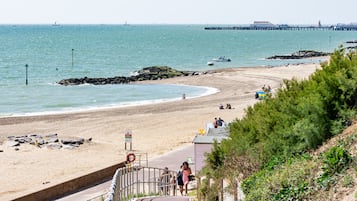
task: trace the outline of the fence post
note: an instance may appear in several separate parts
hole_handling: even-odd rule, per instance
[[[143,193],[146,194],[145,183],[145,172],[143,169]],[[148,174],[150,178],[150,169],[148,169]],[[150,190],[150,185],[149,183],[148,189]]]
[[[220,184],[220,192],[221,190],[220,195],[220,201],[223,201],[223,179],[221,179]]]
[[[126,167],[127,173],[126,172],[127,177],[126,184],[127,191],[127,195],[126,198],[130,197],[131,190],[130,192],[131,188],[130,190],[131,175],[130,170],[130,166],[128,167]]]
[[[136,185],[136,190],[138,196],[140,192],[139,174],[140,168],[137,172],[136,170],[136,180],[137,184]]]
[[[234,201],[238,201],[238,181],[236,178],[234,181]]]
[[[208,178],[208,183],[207,184],[208,188],[211,188],[211,179],[209,175]],[[205,194],[204,200],[206,200],[206,196]]]
[[[116,187],[116,188],[119,192],[119,197],[118,195],[120,201],[122,198],[122,176],[123,172],[122,174],[122,169],[120,169],[119,174],[118,178],[119,176],[119,183]]]
[[[201,201],[201,194],[200,190],[201,182],[201,178],[197,176],[196,175],[197,185],[197,197],[198,201]]]
[[[173,190],[173,196],[176,196],[177,190],[177,177],[175,176],[177,176],[176,172],[172,172],[171,175],[172,173],[172,178],[173,178],[172,182]]]

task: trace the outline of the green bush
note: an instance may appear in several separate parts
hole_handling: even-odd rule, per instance
[[[226,172],[238,171],[231,164],[227,166],[225,162],[235,158],[244,158],[259,165],[258,173],[242,171],[242,167],[238,168],[240,172],[248,172],[243,183],[243,188],[249,199],[250,193],[255,192],[253,198],[258,200],[267,198],[259,195],[267,191],[261,183],[265,179],[270,178],[271,172],[282,164],[286,164],[293,156],[302,154],[309,150],[315,149],[325,141],[340,132],[356,117],[357,99],[357,53],[353,52],[346,54],[341,48],[332,55],[329,63],[323,64],[321,69],[317,71],[306,80],[300,81],[294,80],[285,80],[282,88],[278,90],[276,94],[246,109],[246,115],[241,119],[237,119],[230,124],[230,138],[222,141],[221,145],[215,144],[212,152],[206,156],[207,168],[211,169],[214,175],[224,177],[220,172],[229,168],[234,169]],[[344,168],[350,160],[347,153],[336,148],[325,155],[324,172],[319,178],[320,184],[330,184],[334,179],[332,175]],[[294,195],[304,187],[304,181],[298,184],[282,186],[278,191],[274,191],[274,195],[287,196]]]
[[[297,186],[285,186],[280,189],[278,193],[273,196],[272,200],[280,201],[291,200],[300,200],[308,188],[308,183],[304,182],[302,183],[301,183]]]
[[[242,183],[242,189],[246,196],[246,201],[263,200],[299,200],[305,198],[310,193],[309,188],[309,184],[313,181],[313,177],[311,171],[312,169],[316,169],[316,163],[312,161],[310,156],[306,155],[301,155],[289,159],[284,163],[279,165],[275,165],[273,169],[268,167],[252,175],[246,179]]]
[[[348,151],[341,147],[335,146],[334,146],[323,155],[323,164],[322,168],[323,172],[318,178],[318,183],[322,189],[327,190],[330,186],[336,182],[336,178],[335,175],[339,173],[348,168],[350,163],[352,162],[352,158]]]
[[[324,172],[330,175],[335,175],[333,174],[339,173],[347,168],[350,163],[352,162],[352,158],[348,151],[342,148],[343,147],[338,147],[334,146],[328,151],[324,154],[324,158],[323,163],[324,164],[322,168]]]

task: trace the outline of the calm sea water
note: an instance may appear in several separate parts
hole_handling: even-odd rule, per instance
[[[44,25],[1,25],[0,30],[0,116],[5,116],[78,110],[124,105],[140,104],[178,99],[185,93],[188,98],[214,93],[214,89],[178,85],[116,85],[96,86],[88,85],[64,87],[56,84],[60,79],[78,77],[97,77],[128,76],[135,71],[147,66],[166,65],[181,70],[206,70],[216,68],[276,65],[289,63],[310,62],[314,60],[280,61],[270,61],[263,58],[278,54],[288,54],[303,49],[310,49],[320,51],[331,51],[348,40],[357,40],[357,32],[319,31],[211,31],[203,30],[204,26],[172,25],[65,25],[58,26]],[[207,66],[207,62],[220,56],[227,56],[233,61],[229,63],[217,63],[213,66]],[[25,85],[26,73],[25,64],[28,64],[28,86]]]

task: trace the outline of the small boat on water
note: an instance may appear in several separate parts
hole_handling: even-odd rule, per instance
[[[52,23],[52,26],[61,26],[55,21],[53,25]]]
[[[210,61],[208,62],[207,63],[208,66],[213,66],[214,64],[215,63]]]
[[[225,58],[225,56],[220,56],[222,57],[212,59],[212,61],[219,62],[231,62],[231,59],[229,58]]]

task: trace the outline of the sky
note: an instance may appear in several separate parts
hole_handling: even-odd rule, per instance
[[[255,21],[269,21],[275,24],[317,24],[320,19],[322,24],[353,23],[357,22],[357,0],[0,0],[0,24],[51,24],[55,22],[62,24],[122,24],[126,22],[129,24],[249,24]]]

